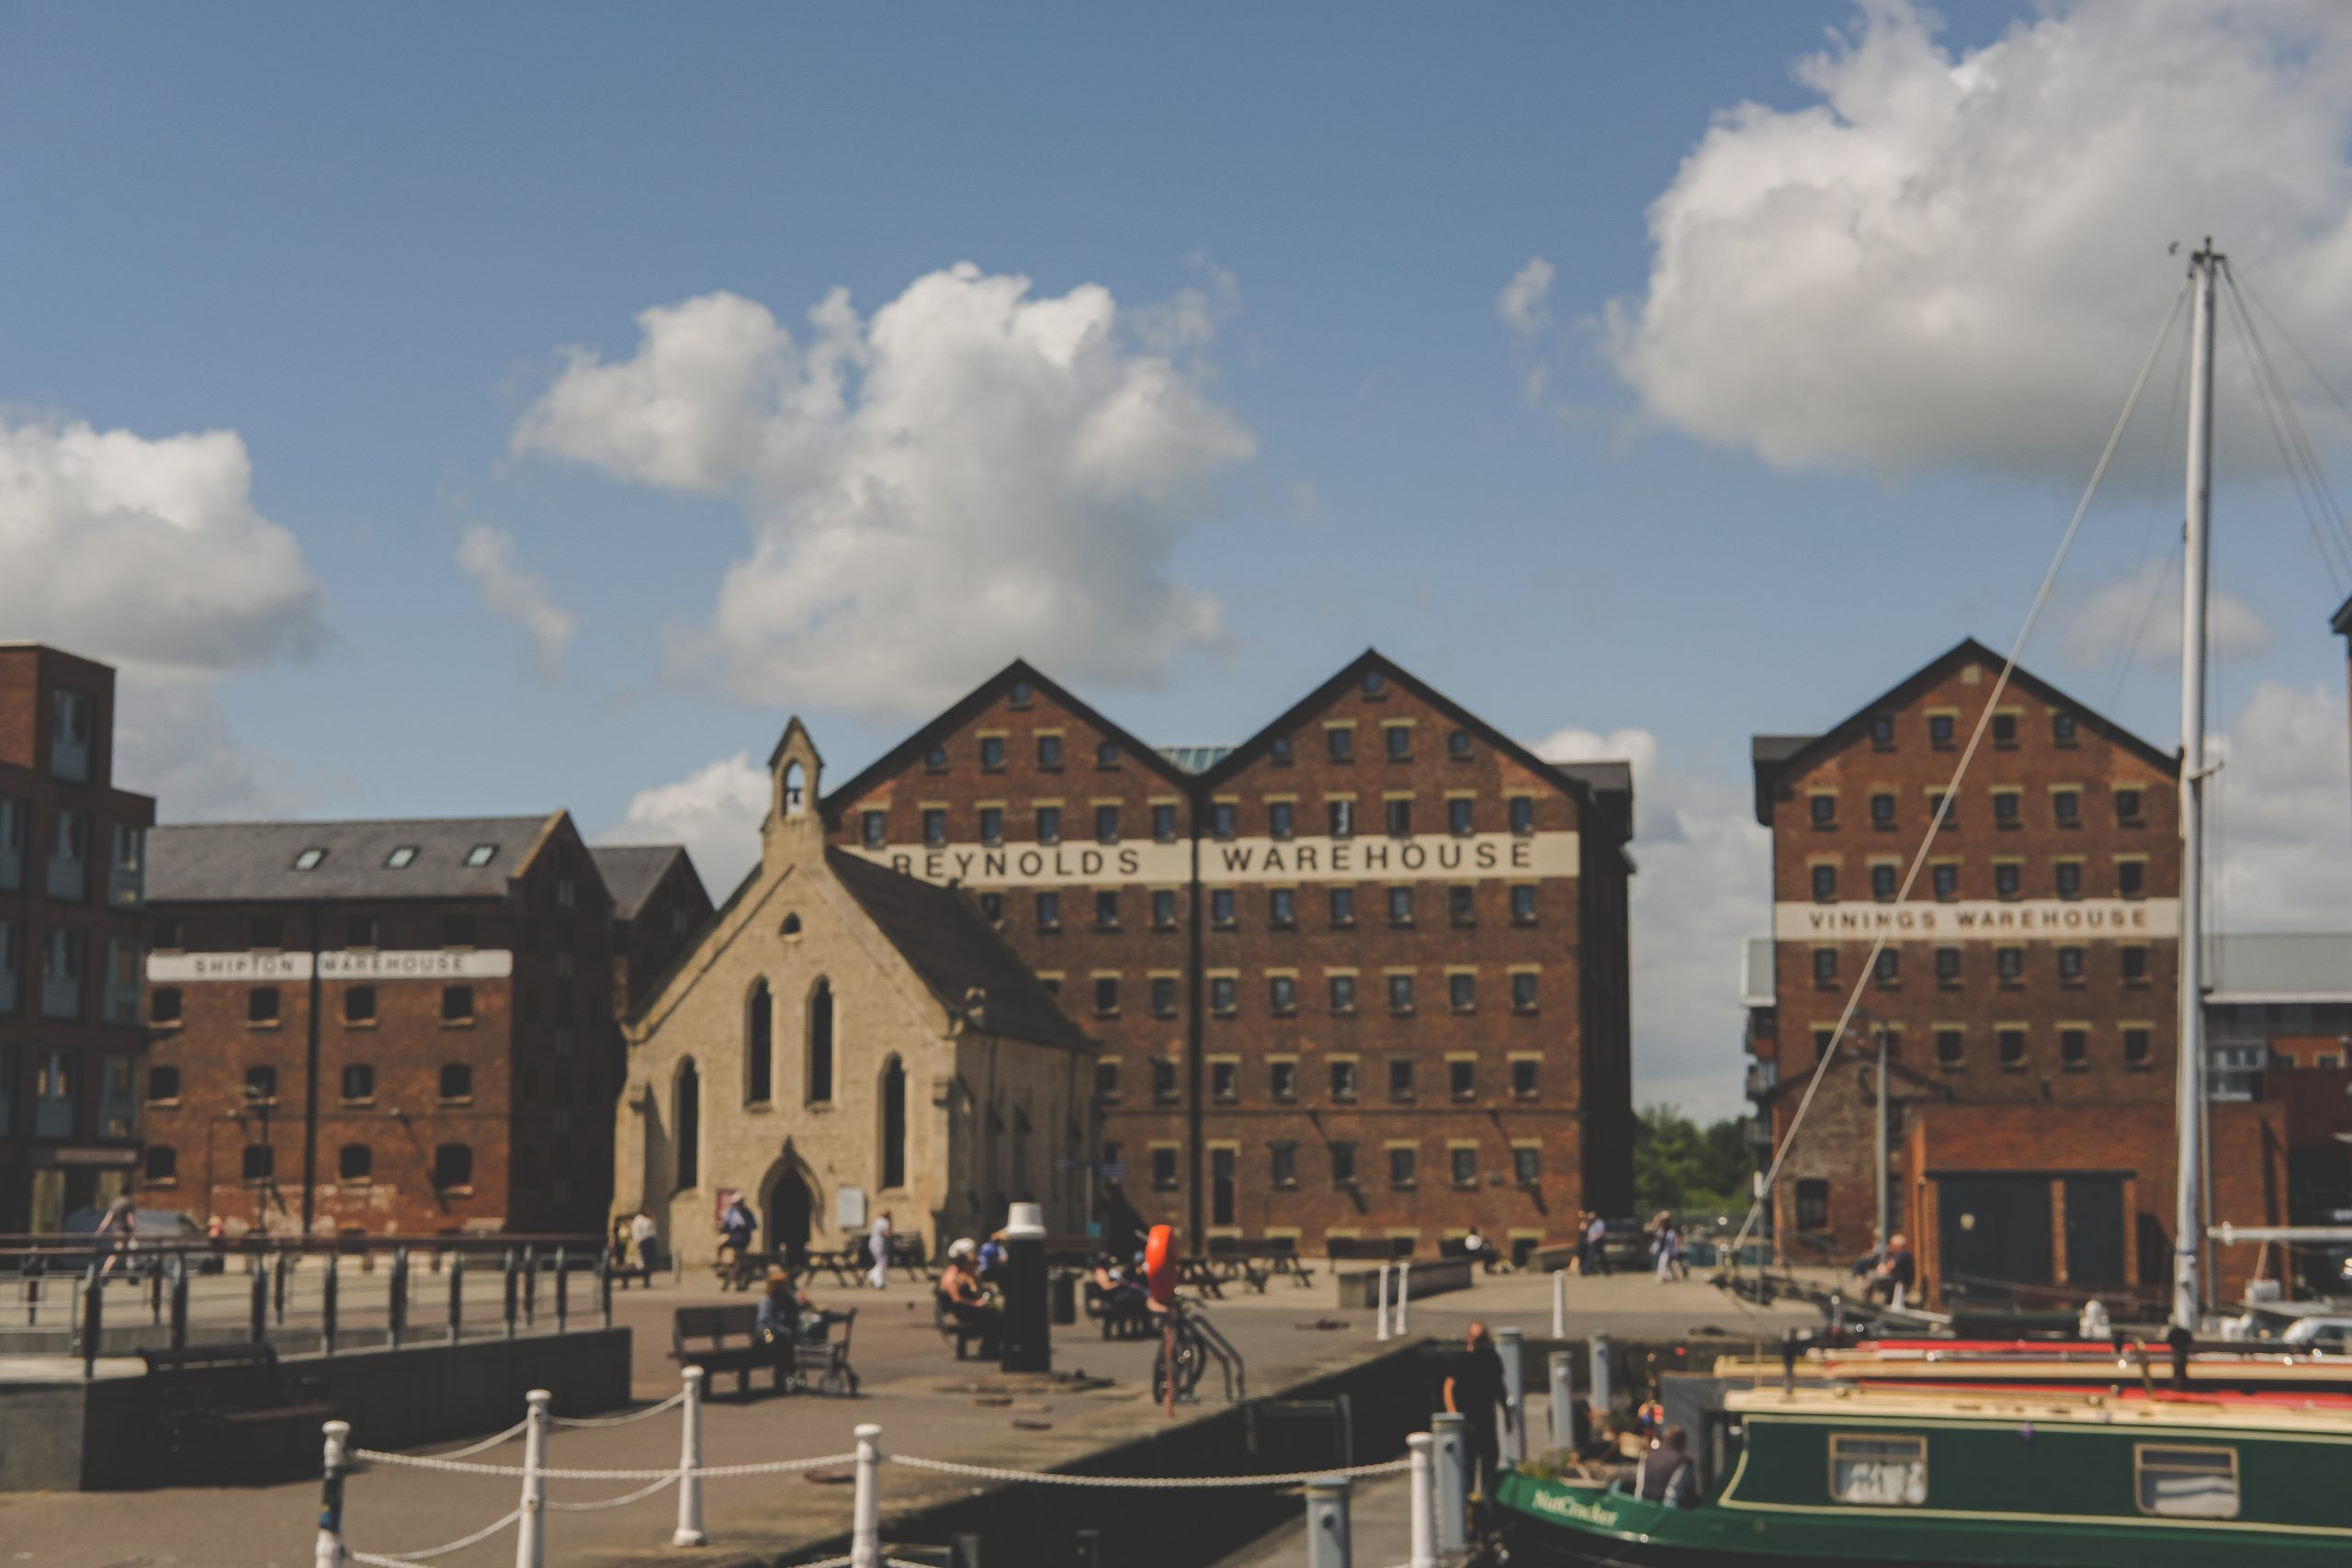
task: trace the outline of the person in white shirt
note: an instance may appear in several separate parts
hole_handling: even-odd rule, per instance
[[[890,1243],[893,1232],[890,1213],[887,1211],[876,1212],[870,1229],[868,1242],[872,1266],[866,1277],[870,1286],[878,1290],[887,1287]]]

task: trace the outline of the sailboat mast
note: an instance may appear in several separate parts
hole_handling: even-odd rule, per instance
[[[2205,679],[2211,479],[2212,394],[2215,288],[2219,258],[2209,240],[2190,260],[2194,294],[2188,421],[2182,667],[2181,860],[2177,962],[2177,1203],[2172,1324],[2194,1333],[2200,1318],[2199,1244],[2204,1066],[2202,925],[2206,764]]]

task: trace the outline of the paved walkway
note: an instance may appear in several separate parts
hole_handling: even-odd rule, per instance
[[[1161,1423],[1147,1397],[1153,1343],[1100,1341],[1088,1325],[1060,1331],[1055,1364],[1114,1381],[1083,1393],[1008,1386],[988,1363],[955,1363],[932,1327],[928,1285],[900,1279],[885,1293],[834,1288],[815,1292],[825,1304],[860,1308],[854,1346],[865,1396],[854,1401],[721,1393],[706,1413],[705,1463],[725,1465],[846,1451],[855,1423],[878,1422],[886,1450],[1017,1468],[1047,1469]],[[312,1480],[267,1486],[0,1496],[0,1568],[22,1562],[67,1568],[293,1568],[311,1562],[319,1485]],[[1336,1308],[1329,1272],[1318,1269],[1311,1289],[1276,1280],[1264,1295],[1238,1292],[1211,1310],[1249,1361],[1250,1393],[1262,1395],[1372,1351],[1372,1314]],[[463,1536],[514,1506],[514,1481],[376,1466],[351,1478],[346,1497],[347,1538],[356,1549],[386,1554],[428,1548]],[[1601,1325],[1623,1337],[1686,1335],[1708,1325],[1768,1341],[1799,1315],[1753,1313],[1702,1284],[1609,1279],[1571,1281],[1572,1333]],[[847,1525],[851,1499],[843,1473],[707,1481],[713,1559]],[[550,1517],[550,1560],[566,1565],[642,1559],[666,1547],[676,1505],[667,1491],[618,1510]],[[1454,1338],[1473,1317],[1549,1332],[1550,1283],[1540,1277],[1491,1277],[1469,1291],[1413,1304],[1414,1335]],[[616,1293],[616,1322],[632,1328],[635,1392],[649,1403],[674,1393],[679,1384],[667,1355],[672,1308],[721,1297],[692,1282]],[[678,1417],[667,1412],[634,1426],[557,1429],[550,1441],[550,1464],[576,1468],[653,1468],[676,1462]],[[967,1490],[964,1480],[888,1468],[885,1496],[892,1506]],[[506,1533],[434,1562],[443,1568],[482,1568],[513,1562],[513,1535]],[[592,1501],[634,1491],[637,1482],[557,1482],[549,1487],[554,1501]],[[483,1462],[520,1463],[519,1441],[481,1456]]]

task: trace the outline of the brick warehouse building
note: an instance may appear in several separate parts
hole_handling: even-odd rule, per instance
[[[153,834],[148,894],[154,920],[146,998],[154,1035],[146,1086],[144,1186],[153,1205],[220,1217],[233,1229],[426,1234],[468,1230],[601,1231],[610,1204],[612,1108],[620,1078],[616,901],[566,812],[542,817],[165,827]],[[701,888],[677,888],[676,863],[647,857],[632,891],[641,913],[660,895],[691,908]],[[629,960],[661,968],[685,940],[682,931]]]
[[[1295,1238],[1311,1249],[1429,1251],[1475,1223],[1499,1243],[1562,1235],[1580,1205],[1622,1213],[1631,1203],[1631,1101],[1626,905],[1633,781],[1624,763],[1553,766],[1374,652],[1367,652],[1241,746],[1177,752],[1209,765],[1196,773],[1134,737],[1025,664],[1013,663],[825,798],[835,843],[933,881],[961,881],[1102,1046],[1097,1080],[1106,1160],[1126,1168],[1125,1193],[1144,1213],[1213,1237]]]
[[[139,963],[147,921],[142,907],[145,840],[155,813],[153,798],[112,788],[115,679],[113,669],[46,646],[0,645],[0,1233],[55,1232],[70,1213],[107,1203],[130,1181],[137,1162],[135,1087],[144,1040],[140,1013]]]
[[[1908,900],[1897,905],[1895,892],[1997,678],[2001,656],[1968,639],[1822,734],[1755,739],[1756,815],[1772,832],[1771,1005],[1750,1012],[1750,1088],[1778,1146],[1879,931],[1895,931],[1868,981],[1840,1065],[1832,1068],[1779,1181],[1773,1218],[1785,1246],[1843,1255],[1867,1248],[1875,1217],[1876,1053],[1883,1034],[1889,1062],[1891,1214],[1933,1277],[2116,1286],[2166,1279],[2172,1205],[2179,852],[2176,760],[2022,670],[2016,671]],[[2281,1210],[2285,1155],[2274,1111],[2217,1105],[2211,1122],[2221,1216],[2257,1224]]]

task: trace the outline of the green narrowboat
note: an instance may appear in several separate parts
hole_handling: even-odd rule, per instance
[[[1725,1475],[1693,1508],[1667,1508],[1590,1481],[1544,1476],[1538,1469],[1506,1473],[1498,1488],[1498,1519],[1514,1568],[1569,1563],[1589,1568],[1794,1568],[1820,1564],[1966,1568],[1987,1564],[2065,1568],[2263,1568],[2352,1562],[2352,1404],[2311,1401],[1888,1390],[1804,1385],[1731,1393],[1724,1400]]]

